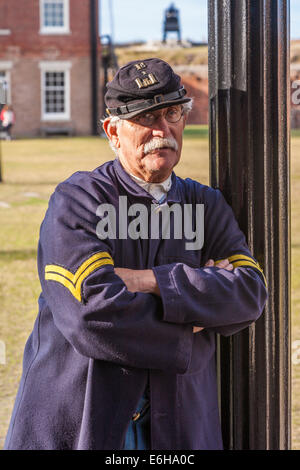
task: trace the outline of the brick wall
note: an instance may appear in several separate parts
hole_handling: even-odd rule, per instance
[[[54,35],[39,34],[40,28],[40,19],[39,0],[0,0],[0,14],[1,12],[1,7],[5,17],[0,17],[0,28],[9,28],[12,34],[0,37],[0,55],[5,54],[16,47],[21,53],[23,57],[36,57],[41,55],[64,59],[72,55],[77,56],[84,56],[89,54],[90,48],[90,13],[89,6],[90,2],[86,0],[70,0],[70,34]]]
[[[187,124],[208,124],[209,114],[208,84],[208,79],[193,75],[187,76],[182,76],[182,81],[187,91],[187,95],[193,98],[193,108],[190,114],[189,113]]]
[[[10,29],[10,34],[0,34],[0,70],[4,69],[2,64],[10,63],[11,99],[16,116],[16,123],[13,129],[13,136],[35,136],[39,134],[44,127],[67,128],[73,129],[75,134],[84,135],[90,134],[92,130],[91,113],[91,68],[90,45],[90,1],[70,0],[70,34],[40,34],[40,0],[0,0],[0,30]],[[70,121],[41,121],[41,75],[40,62],[44,63],[49,61],[68,62],[70,66]],[[96,57],[100,56],[99,49]]]

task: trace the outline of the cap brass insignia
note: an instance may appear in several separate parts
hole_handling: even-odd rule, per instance
[[[140,70],[147,67],[144,62],[140,62],[142,63],[135,64],[136,69],[139,70]]]
[[[154,75],[154,74],[151,73],[149,74],[143,78],[136,78],[135,81],[140,89],[142,88],[146,88],[159,82]]]

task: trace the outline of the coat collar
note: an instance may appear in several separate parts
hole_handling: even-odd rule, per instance
[[[116,175],[118,179],[121,183],[128,193],[135,197],[149,200],[154,203],[158,203],[153,197],[153,196],[144,189],[135,181],[131,177],[124,169],[120,162],[118,158],[116,158],[113,163]],[[172,172],[172,184],[170,189],[167,194],[167,203],[180,203],[179,191],[177,178],[174,172]]]

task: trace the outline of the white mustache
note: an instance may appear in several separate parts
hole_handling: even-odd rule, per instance
[[[157,149],[162,148],[170,148],[176,151],[178,150],[178,145],[175,139],[173,138],[165,138],[155,137],[152,139],[144,145],[144,155],[146,155],[151,152]]]

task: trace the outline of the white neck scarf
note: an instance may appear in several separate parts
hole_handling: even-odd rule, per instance
[[[140,178],[130,173],[129,172],[130,177],[145,190],[152,195],[155,200],[159,202],[161,202],[165,199],[167,194],[171,187],[172,183],[172,175],[170,175],[167,179],[160,183],[151,183],[147,182]]]

